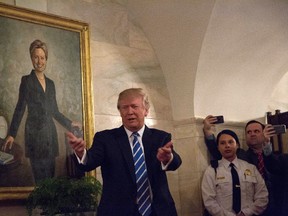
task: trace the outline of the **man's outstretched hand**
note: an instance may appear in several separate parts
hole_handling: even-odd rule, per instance
[[[68,142],[71,147],[79,158],[81,159],[83,157],[85,149],[86,149],[86,145],[85,141],[81,138],[77,138],[74,134],[70,132],[66,132],[66,136],[68,140]]]
[[[158,148],[157,157],[157,159],[164,164],[167,164],[170,160],[172,156],[173,144],[171,141],[167,143],[163,146],[164,147]]]

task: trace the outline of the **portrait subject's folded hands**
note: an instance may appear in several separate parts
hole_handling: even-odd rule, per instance
[[[216,117],[212,116],[213,115],[208,115],[203,121],[203,130],[205,137],[208,137],[214,134],[215,129],[215,125],[213,123],[217,120]]]

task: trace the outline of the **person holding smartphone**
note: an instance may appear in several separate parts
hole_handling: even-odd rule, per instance
[[[266,216],[273,216],[278,215],[281,208],[281,204],[282,202],[279,198],[279,193],[282,193],[281,188],[281,180],[278,176],[271,173],[267,170],[263,161],[263,154],[262,149],[263,145],[271,145],[270,139],[274,134],[275,131],[268,125],[266,126],[260,122],[255,120],[252,120],[246,123],[245,130],[245,139],[249,150],[245,150],[239,147],[236,153],[237,157],[250,163],[256,166],[262,175],[265,181],[267,188],[269,192],[269,202],[266,211],[261,215]],[[211,155],[214,160],[221,160],[222,156],[218,149],[214,133],[216,124],[215,126],[216,118],[212,115],[208,115],[203,121],[203,131],[204,135],[205,143]]]
[[[217,147],[216,141],[214,133],[216,124],[219,124],[216,116],[210,115],[209,115],[204,119],[203,124],[203,129],[205,141],[207,147],[212,157],[212,159],[217,160],[221,159],[223,157]],[[246,151],[240,147],[239,143],[236,144],[239,145],[237,149],[237,157],[243,160],[246,160],[247,162],[247,158]],[[220,124],[224,123],[224,121],[220,123]]]

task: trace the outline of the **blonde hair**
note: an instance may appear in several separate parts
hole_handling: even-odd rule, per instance
[[[43,50],[45,54],[46,60],[48,60],[48,49],[46,43],[45,43],[38,39],[34,40],[30,45],[29,52],[30,50],[30,55],[31,59],[34,51],[34,50],[39,48]]]
[[[142,88],[131,88],[127,89],[123,91],[119,94],[117,105],[117,109],[119,110],[120,106],[120,100],[129,96],[133,96],[142,97],[143,101],[143,104],[146,109],[149,110],[150,106],[149,99],[148,100],[148,95],[144,92]]]

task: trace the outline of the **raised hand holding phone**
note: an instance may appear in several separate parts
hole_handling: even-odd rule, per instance
[[[270,142],[270,138],[276,135],[280,135],[281,134],[286,133],[286,125],[282,124],[283,125],[275,125],[267,124],[264,129],[263,132],[265,140],[265,144],[266,143]]]
[[[222,115],[218,115],[220,116],[215,116],[216,120],[213,124],[220,124],[224,123],[224,116]]]
[[[224,123],[224,117],[222,115],[218,116],[208,115],[203,121],[203,130],[205,137],[208,137],[214,134],[215,127],[215,123],[216,124]]]
[[[272,125],[274,129],[276,135],[277,133],[277,135],[280,134],[286,133],[286,125],[282,124],[280,125]]]

